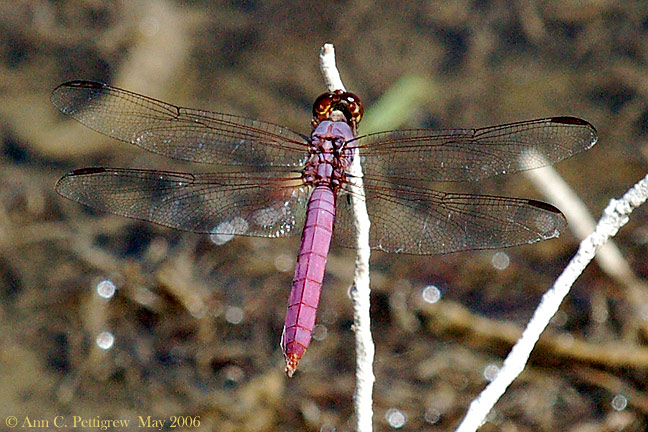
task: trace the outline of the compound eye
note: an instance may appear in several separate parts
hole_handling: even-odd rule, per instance
[[[329,118],[332,108],[333,99],[335,95],[334,93],[324,93],[317,98],[314,103],[313,108],[313,117],[318,123]]]
[[[330,118],[332,111],[337,110],[343,113],[348,123],[356,126],[362,118],[364,111],[363,105],[359,98],[354,93],[338,90],[332,93],[326,93],[319,96],[316,100],[313,106],[313,120],[317,123]]]
[[[364,112],[364,107],[362,103],[358,97],[354,94],[350,92],[346,92],[345,95],[346,103],[349,114],[355,123],[357,125],[361,120],[363,116]]]

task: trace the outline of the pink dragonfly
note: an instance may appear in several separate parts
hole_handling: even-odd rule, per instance
[[[575,117],[553,117],[476,129],[400,130],[357,136],[357,127],[364,110],[356,95],[346,92],[325,93],[314,104],[311,136],[306,136],[279,125],[237,116],[179,107],[101,83],[72,80],[54,89],[51,100],[59,109],[93,130],[171,158],[220,166],[214,173],[193,173],[100,167],[77,169],[60,178],[55,190],[65,197],[99,210],[196,233],[271,237],[302,236],[281,343],[286,362],[286,372],[291,377],[311,340],[330,242],[353,248],[355,243],[349,196],[356,193],[348,171],[354,156],[362,159],[366,201],[371,222],[370,247],[386,252],[424,255],[521,245],[556,237],[567,227],[564,217],[557,208],[536,200],[443,192],[427,188],[429,182],[477,181],[489,177],[552,164],[594,146],[598,137],[592,124]]]

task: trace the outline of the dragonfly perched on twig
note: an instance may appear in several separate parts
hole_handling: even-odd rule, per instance
[[[352,158],[361,157],[365,197],[371,222],[370,247],[387,252],[425,255],[526,244],[559,236],[567,224],[559,209],[537,200],[444,192],[428,189],[429,182],[473,181],[551,164],[592,147],[598,139],[593,125],[576,117],[552,117],[476,129],[400,130],[357,136],[357,127],[363,115],[363,105],[354,93],[338,91],[321,95],[314,103],[311,135],[306,136],[279,125],[232,115],[184,108],[101,83],[86,81],[69,81],[54,89],[51,100],[59,109],[93,130],[161,155],[191,162],[214,164],[217,168],[211,173],[196,173],[100,167],[77,169],[63,176],[55,186],[58,194],[99,210],[196,233],[271,237],[302,236],[282,339],[287,374],[291,377],[311,340],[331,238],[336,244],[354,248],[355,236],[349,196],[358,192],[349,180]]]

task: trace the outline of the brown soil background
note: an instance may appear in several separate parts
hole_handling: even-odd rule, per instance
[[[381,130],[399,127],[472,127],[553,115],[575,115],[591,121],[601,134],[597,147],[556,167],[598,218],[609,199],[619,196],[645,173],[648,129],[648,2],[567,1],[346,2],[68,1],[13,1],[0,4],[0,330],[0,415],[49,420],[52,431],[54,416],[131,420],[131,431],[140,417],[201,416],[200,430],[230,431],[351,430],[353,426],[354,355],[351,306],[347,293],[353,270],[353,250],[332,249],[318,321],[327,335],[313,344],[294,379],[284,377],[279,342],[298,240],[240,238],[219,247],[203,237],[91,211],[58,196],[52,188],[57,178],[74,167],[99,165],[164,168],[170,161],[96,134],[58,113],[49,102],[49,92],[60,82],[79,78],[99,80],[177,104],[267,120],[309,134],[311,101],[325,90],[316,59],[323,42],[335,43],[339,67],[347,88],[362,97],[368,110],[366,124]],[[575,252],[579,241],[570,232],[557,240],[506,250],[512,264],[503,272],[490,265],[494,250],[432,257],[399,256],[376,253],[372,258],[372,318],[377,352],[375,398],[375,430],[393,430],[385,417],[396,408],[408,417],[402,430],[453,430],[486,382],[482,371],[501,362],[542,295]],[[522,376],[498,403],[483,431],[644,431],[648,425],[646,321],[627,284],[613,280],[592,263],[575,286]],[[646,209],[641,207],[615,239],[639,281],[648,275]],[[491,193],[542,198],[523,176],[513,176],[489,185]],[[106,277],[119,285],[117,295],[109,301],[99,300],[94,286]],[[431,283],[443,288],[443,301],[432,307],[421,302],[421,290]],[[94,341],[104,330],[114,333],[115,345],[105,352]],[[378,108],[385,94],[391,94],[389,114]],[[239,310],[244,313],[240,324],[229,323],[227,316]],[[625,410],[612,407],[620,395],[627,399]]]

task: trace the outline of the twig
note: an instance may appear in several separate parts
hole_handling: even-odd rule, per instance
[[[372,392],[375,379],[373,372],[373,362],[375,350],[370,329],[370,312],[369,263],[370,254],[369,241],[370,223],[366,207],[359,154],[356,148],[356,152],[351,169],[352,175],[349,180],[356,192],[351,195],[351,204],[353,208],[354,220],[357,236],[357,253],[354,280],[350,294],[352,299],[354,314],[354,328],[356,344],[356,387],[354,395],[354,402],[356,414],[356,430],[360,432],[372,432]],[[345,90],[335,63],[335,56],[333,44],[325,44],[322,48],[320,54],[320,68],[329,91]]]
[[[606,243],[609,238],[614,236],[622,226],[626,224],[632,211],[648,199],[648,175],[632,187],[620,200],[611,200],[596,228],[581,244],[578,251],[550,290],[545,294],[523,334],[509,354],[497,376],[471,404],[466,416],[457,430],[459,432],[475,431],[485,420],[487,414],[512,382],[522,371],[534,346],[551,319],[557,311],[562,301],[569,291],[572,285],[595,255],[596,249]]]
[[[541,192],[554,204],[563,211],[567,218],[570,230],[582,241],[595,227],[595,222],[585,205],[578,196],[560,176],[555,169],[547,164],[544,168],[525,171],[526,175]],[[599,267],[613,279],[622,285],[626,287],[627,293],[625,297],[631,304],[638,316],[643,314],[645,306],[648,302],[648,285],[635,275],[626,259],[613,241],[609,241],[597,251],[596,258]],[[626,329],[626,337],[633,339],[642,324],[640,320],[633,320]],[[533,157],[542,158],[541,154],[537,154]]]
[[[336,67],[334,45],[327,43],[322,46],[319,57],[320,63],[320,69],[327,87],[327,91],[331,92],[338,90],[346,91],[341,79],[339,72]]]

